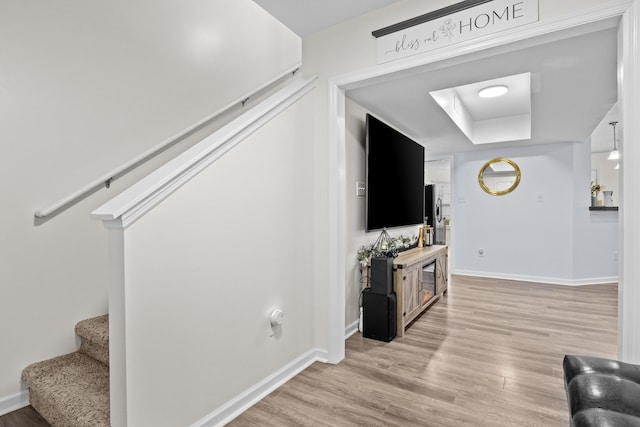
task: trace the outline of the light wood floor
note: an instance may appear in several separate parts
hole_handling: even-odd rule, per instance
[[[345,360],[337,365],[316,363],[274,392],[228,425],[235,426],[538,426],[569,426],[562,376],[562,359],[565,354],[586,354],[615,358],[617,337],[617,288],[615,284],[572,287],[454,276],[450,282],[449,295],[437,302],[408,329],[405,336],[386,343],[362,338],[359,333],[348,339]]]

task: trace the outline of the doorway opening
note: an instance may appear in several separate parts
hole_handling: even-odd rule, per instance
[[[588,13],[579,14],[544,25],[534,25],[478,43],[458,46],[447,51],[433,53],[364,70],[333,79],[330,83],[331,146],[330,169],[335,172],[330,178],[330,230],[335,254],[344,254],[345,239],[343,198],[345,183],[342,174],[344,170],[344,122],[346,93],[354,89],[395,79],[429,69],[436,70],[454,64],[461,64],[487,53],[507,52],[517,49],[522,45],[530,45],[566,37],[597,28],[617,26],[625,12],[630,11],[631,18],[622,20],[623,24],[620,32],[623,45],[628,46],[637,29],[639,19],[634,1],[624,5],[608,5]],[[330,276],[334,284],[330,290],[330,315],[344,310],[344,259],[331,259]],[[633,65],[637,64],[637,52],[623,48],[620,60],[626,64],[626,80],[621,82],[620,94],[631,90],[639,81],[632,71]],[[334,318],[329,324],[336,327],[329,332],[329,361],[339,361],[344,355],[343,331]],[[621,307],[620,324],[621,353],[624,353],[624,328],[630,331],[635,316]],[[628,100],[622,109],[622,116],[631,118],[631,113],[640,109],[638,100]],[[627,301],[640,298],[640,290],[628,289]],[[627,133],[640,134],[638,126],[629,119]],[[639,228],[626,220],[624,228]],[[638,269],[628,272],[634,277],[640,276]],[[623,300],[624,287],[621,287],[620,305]],[[635,346],[640,358],[640,342]],[[627,265],[622,263],[624,256],[622,252],[620,266]],[[630,279],[627,273],[625,280]]]

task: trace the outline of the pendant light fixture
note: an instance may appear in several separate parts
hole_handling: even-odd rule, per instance
[[[618,149],[617,151],[616,138],[616,126],[618,122],[617,121],[613,121],[609,123],[613,128],[613,132],[614,136],[613,140],[614,146],[613,144],[613,149],[610,153],[608,157],[608,160],[618,160],[620,156]]]

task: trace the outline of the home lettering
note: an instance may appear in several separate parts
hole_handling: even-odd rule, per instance
[[[498,22],[503,21],[509,21],[524,17],[522,5],[524,2],[520,1],[504,8],[502,11],[494,10],[490,13],[483,13],[473,17],[471,17],[467,20],[460,20],[459,31],[461,35],[465,31],[471,32],[475,29],[483,29],[490,25],[494,25]]]

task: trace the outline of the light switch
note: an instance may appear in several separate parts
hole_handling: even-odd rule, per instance
[[[359,196],[365,196],[366,194],[366,184],[362,182],[356,182],[356,195]]]

